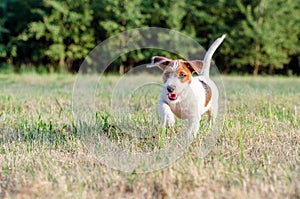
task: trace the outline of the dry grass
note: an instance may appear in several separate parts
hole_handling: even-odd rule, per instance
[[[285,198],[300,198],[300,100],[300,78],[266,77],[224,77],[225,86],[227,94],[227,110],[225,123],[216,145],[209,155],[202,159],[195,157],[193,146],[185,156],[169,167],[154,172],[138,174],[134,173],[125,173],[111,169],[102,164],[92,155],[86,152],[80,140],[77,136],[71,110],[72,90],[75,77],[58,75],[45,76],[29,75],[0,75],[0,198],[132,198]],[[104,77],[105,86],[101,88],[108,92],[98,96],[97,108],[109,111],[110,96],[108,91],[112,88],[118,77]]]

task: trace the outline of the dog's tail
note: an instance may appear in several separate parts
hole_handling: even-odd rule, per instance
[[[212,44],[208,50],[205,55],[204,60],[203,73],[202,71],[201,75],[208,76],[209,74],[211,62],[212,57],[214,53],[221,43],[222,43],[226,36],[224,33],[222,36],[215,40],[213,44]]]

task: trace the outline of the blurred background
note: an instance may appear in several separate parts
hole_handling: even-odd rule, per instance
[[[76,72],[89,52],[104,40],[123,31],[143,27],[160,27],[175,30],[190,36],[206,48],[218,37],[225,33],[227,37],[221,48],[216,52],[214,59],[222,74],[251,74],[255,75],[276,74],[291,76],[300,74],[300,13],[300,0],[207,0],[203,1],[185,0],[178,1],[160,0],[50,0],[1,0],[0,5],[0,73],[20,73],[28,71],[34,71],[38,73],[67,72]],[[158,53],[154,48],[153,51],[147,51],[139,50],[128,53],[110,65],[108,72],[123,73],[127,70],[137,65],[150,62],[150,57]],[[160,52],[165,56],[174,56],[166,52]]]

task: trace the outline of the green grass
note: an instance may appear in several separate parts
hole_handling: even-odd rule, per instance
[[[300,192],[300,85],[300,78],[270,77],[223,77],[226,93],[226,110],[225,121],[213,150],[204,158],[198,158],[197,154],[202,134],[191,146],[186,154],[169,167],[148,173],[127,173],[112,169],[100,163],[96,157],[85,148],[82,132],[83,127],[98,129],[94,137],[104,135],[127,151],[146,152],[163,149],[181,134],[184,125],[179,123],[174,132],[163,129],[156,123],[157,112],[149,107],[156,107],[159,89],[151,87],[147,90],[139,90],[129,99],[132,120],[126,121],[126,116],[116,114],[111,106],[111,91],[119,80],[119,76],[105,76],[95,95],[95,116],[96,126],[92,127],[85,124],[80,125],[74,121],[72,110],[72,99],[73,85],[76,77],[71,75],[27,75],[0,75],[0,198],[166,198],[300,198]],[[145,133],[143,139],[138,139],[129,133],[132,129],[123,130],[121,121],[132,122],[141,128],[136,131]],[[160,77],[145,75],[132,77],[132,82],[138,84],[148,78],[159,81]],[[97,80],[98,76],[89,76],[90,81]],[[99,144],[97,150],[101,151],[103,145]]]

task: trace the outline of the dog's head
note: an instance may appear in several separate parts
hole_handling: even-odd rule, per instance
[[[186,61],[180,59],[178,60],[174,60],[159,56],[153,56],[151,64],[147,67],[150,67],[157,66],[163,70],[163,79],[165,92],[167,95],[169,100],[171,101],[175,101],[183,95],[185,91],[192,81],[192,74],[196,72],[196,73],[200,74],[202,72],[203,66],[203,61],[200,60]]]

